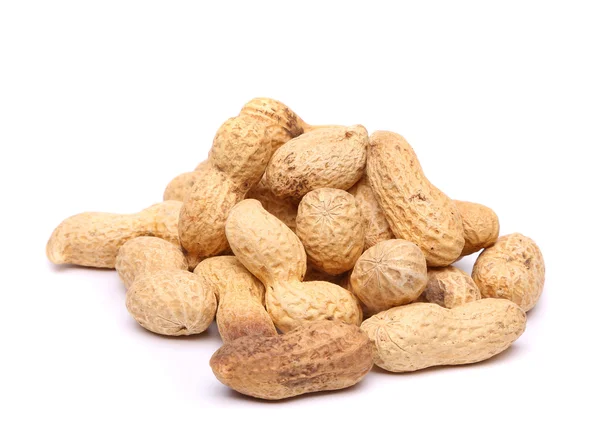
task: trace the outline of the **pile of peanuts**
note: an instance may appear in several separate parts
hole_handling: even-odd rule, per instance
[[[47,256],[52,263],[116,269],[127,289],[126,308],[139,325],[157,334],[173,336],[203,333],[215,319],[224,345],[209,360],[216,379],[240,393],[272,401],[311,392],[341,389],[357,384],[375,365],[392,372],[409,372],[433,366],[468,364],[485,360],[507,349],[525,331],[526,313],[537,303],[543,289],[545,270],[541,251],[532,239],[518,233],[499,237],[499,218],[489,207],[451,199],[427,180],[412,147],[401,135],[383,130],[368,134],[364,126],[309,125],[279,101],[256,97],[218,129],[207,159],[190,172],[175,177],[165,189],[163,201],[133,215],[87,212],[67,218],[54,230],[47,244]],[[450,264],[481,250],[471,276]]]

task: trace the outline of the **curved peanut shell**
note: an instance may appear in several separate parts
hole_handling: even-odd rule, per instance
[[[415,301],[421,294],[425,287],[427,280],[427,265],[422,251],[414,244],[405,240],[393,239],[380,242],[363,253],[357,261],[351,274],[350,281],[351,290],[363,304],[367,313],[372,314],[397,306]]]
[[[215,375],[220,382],[243,394],[263,399],[276,400],[313,392],[342,389],[357,383],[371,370],[373,359],[370,343],[366,335],[356,326],[330,321],[318,321],[299,328],[287,334],[272,337],[254,336],[247,336],[225,344],[211,358],[210,365]]]
[[[466,256],[493,245],[498,238],[499,234],[499,220],[497,215],[492,209],[480,204],[469,202],[453,200],[461,216],[463,225],[465,244],[462,251],[461,256]]]
[[[186,259],[180,248],[162,239],[154,237],[142,236],[130,240],[123,244],[119,250],[117,255],[115,267],[126,288],[130,288],[137,276],[162,270],[188,270],[188,264]]]
[[[189,193],[196,182],[202,178],[202,173],[198,171],[188,172],[180,174],[171,181],[170,181],[165,190],[163,196],[163,200],[175,200],[183,202],[188,193]]]
[[[214,318],[217,305],[215,295],[212,290],[203,285],[201,279],[196,275],[187,271],[177,270],[163,270],[153,273],[149,273],[139,276],[128,290],[126,298],[126,305],[129,312],[141,326],[155,333],[174,336],[195,334],[200,333],[207,329]]]
[[[394,235],[386,219],[385,215],[380,207],[369,183],[366,172],[363,176],[348,192],[354,196],[364,220],[365,228],[365,232],[364,251],[381,241],[395,238]]]
[[[317,268],[329,274],[335,275],[340,274],[351,269],[363,251],[364,241],[364,222],[356,201],[352,195],[343,190],[327,188],[319,188],[308,193],[304,196],[299,205],[296,221],[296,233],[304,245],[309,261]]]
[[[128,240],[141,236],[152,236],[162,238],[179,247],[178,224],[179,215],[182,203],[178,201],[166,201],[154,205],[136,214],[116,214],[97,212],[88,212],[72,216],[64,220],[53,232],[46,246],[47,259],[56,264],[71,264],[102,268],[114,268],[117,255],[120,247]]]
[[[265,209],[265,210],[279,219],[291,229],[295,232],[296,226],[296,219],[298,208],[298,203],[290,198],[283,199],[276,196],[272,193],[266,184],[265,176],[263,176],[259,182],[245,195],[247,199],[257,199]]]
[[[525,331],[526,317],[524,311],[515,304],[507,300],[497,299],[484,299],[465,304],[454,309],[446,309],[431,303],[416,303],[391,309],[380,313],[363,322],[361,329],[367,333],[375,348],[375,365],[393,372],[407,372],[440,365],[456,365],[474,363],[490,358],[508,348]]]
[[[455,204],[447,196],[428,181],[412,148],[403,137],[395,133],[383,131],[377,131],[371,135],[367,168],[370,184],[392,230],[396,237],[410,241],[419,246],[425,255],[428,265],[433,267],[449,265],[460,257],[464,245],[463,228],[461,218]]]
[[[461,305],[481,299],[480,291],[469,274],[453,266],[429,269],[427,275],[428,279],[427,284],[419,300],[434,303],[446,308],[454,308]]]
[[[503,298],[513,301],[527,312],[534,307],[541,295],[545,279],[545,265],[541,251],[533,240],[519,233],[514,233],[499,238],[494,245],[484,250],[477,259],[474,265],[472,275],[473,279],[481,291],[482,297]]]
[[[317,188],[325,187],[336,188],[346,190],[356,183],[363,174],[366,161],[368,137],[366,129],[360,125],[349,127],[337,127],[318,129],[300,136],[289,141],[275,152],[266,169],[266,183],[275,195],[282,198],[293,198],[298,200],[308,192]]]
[[[249,335],[274,336],[278,333],[271,319],[264,307],[264,285],[255,277],[233,256],[220,256],[206,259],[199,264],[193,272],[201,278],[203,284],[217,295],[218,305],[216,316],[217,327],[224,343]]]

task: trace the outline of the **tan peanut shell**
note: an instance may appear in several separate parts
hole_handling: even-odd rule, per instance
[[[214,319],[217,305],[215,295],[211,289],[205,287],[198,276],[188,271],[178,270],[161,270],[156,272],[143,274],[137,278],[129,289],[126,296],[126,307],[135,320],[144,328],[158,334],[174,336],[198,334],[206,330]]]
[[[498,238],[494,245],[484,250],[477,259],[474,265],[472,275],[473,279],[481,291],[482,298],[504,298],[514,302],[527,312],[534,307],[541,295],[545,279],[545,265],[541,251],[533,240],[519,233],[515,233]]]
[[[219,382],[243,394],[269,400],[276,400],[319,391],[335,390],[349,387],[359,382],[372,369],[373,359],[371,345],[366,335],[356,326],[334,321],[315,321],[286,334],[272,337],[256,336],[246,336],[225,344],[211,357],[210,365]]]
[[[350,281],[351,289],[363,304],[368,314],[373,314],[397,306],[413,302],[420,296],[425,287],[427,280],[427,268],[425,257],[420,249],[413,243],[398,239],[393,239],[380,242],[365,251],[357,261],[351,274]]]
[[[366,172],[363,176],[348,192],[354,196],[356,200],[365,224],[365,232],[364,251],[381,241],[393,239],[394,235],[386,219],[385,215],[380,207],[369,183]]]
[[[230,212],[226,225],[227,238],[235,255],[243,265],[263,283],[266,289],[266,307],[277,328],[283,332],[287,332],[307,322],[323,319],[338,320],[351,324],[360,324],[361,314],[356,300],[351,293],[336,285],[326,282],[302,282],[306,271],[306,256],[303,245],[293,231],[275,217],[264,210],[260,203],[253,199],[246,199],[235,206]]]
[[[469,364],[485,360],[507,349],[525,330],[526,316],[523,310],[510,301],[501,299],[484,299],[462,305],[452,309],[446,309],[434,303],[416,303],[391,309],[380,313],[364,321],[360,328],[367,333],[375,348],[375,365],[393,372],[403,372],[414,371],[432,366]]]
[[[186,196],[191,190],[195,183],[203,177],[202,172],[196,171],[192,172],[183,173],[174,178],[167,186],[163,195],[163,200],[175,200],[183,202]]]
[[[296,226],[296,218],[298,209],[298,205],[297,201],[287,198],[279,198],[273,194],[266,184],[266,179],[264,175],[259,182],[245,195],[247,199],[257,199],[265,209],[265,210],[279,219],[291,229],[295,232]]]
[[[188,265],[187,260],[179,247],[162,239],[154,237],[143,236],[129,240],[121,246],[117,255],[115,267],[118,274],[127,289],[130,287],[138,276],[148,273],[153,273],[160,270],[188,270]]]
[[[282,198],[293,198],[298,200],[308,192],[317,188],[325,187],[336,188],[346,190],[356,183],[363,174],[366,160],[367,152],[368,135],[366,130],[361,124],[350,127],[335,127],[318,129],[302,135],[289,141],[275,152],[266,169],[266,181],[268,186],[275,195]]]
[[[174,244],[179,246],[178,225],[179,215],[182,203],[178,201],[165,201],[154,205],[136,214],[116,214],[97,212],[88,212],[75,215],[64,220],[53,232],[47,244],[46,251],[48,259],[55,264],[71,264],[102,268],[114,268],[118,250],[128,240],[141,236],[152,236],[162,238]]]
[[[425,302],[435,303],[446,308],[454,308],[461,305],[481,299],[480,291],[469,274],[453,266],[429,269],[427,275],[428,279],[425,289],[419,299]]]
[[[299,205],[296,221],[296,233],[302,242],[309,260],[316,268],[333,275],[341,274],[351,269],[363,251],[364,241],[364,222],[356,201],[352,195],[343,190],[328,188],[319,188],[308,193],[303,197]]]
[[[264,285],[255,277],[233,256],[219,256],[204,260],[194,269],[194,274],[198,275],[206,287],[211,289],[217,295],[218,303],[216,318],[217,326],[223,342],[229,342],[244,336],[254,335],[267,336],[273,336],[277,335],[276,329],[264,306]]]
[[[463,228],[460,215],[456,206],[446,195],[428,181],[412,148],[404,138],[398,134],[385,131],[377,131],[371,135],[367,165],[367,172],[372,189],[395,236],[412,242],[419,246],[425,255],[428,265],[433,267],[449,265],[460,257],[464,244]]]
[[[491,209],[481,204],[470,202],[454,200],[454,203],[458,209],[462,219],[465,243],[462,251],[461,256],[466,256],[493,245],[498,238],[499,234],[499,219],[495,212]]]

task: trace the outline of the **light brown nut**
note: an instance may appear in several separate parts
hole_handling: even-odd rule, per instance
[[[348,192],[354,196],[363,217],[365,224],[365,232],[364,251],[381,241],[393,239],[394,235],[386,219],[385,215],[380,207],[369,183],[366,172],[363,176]]]
[[[126,298],[126,305],[129,312],[141,326],[155,333],[174,336],[197,334],[202,332],[208,328],[214,318],[217,304],[214,292],[202,284],[201,279],[196,275],[187,271],[177,270],[162,270],[153,273],[149,273],[139,276],[128,290]]]
[[[346,190],[356,183],[363,174],[366,161],[368,137],[366,129],[361,124],[350,127],[337,127],[318,129],[302,135],[288,142],[276,151],[266,169],[266,181],[269,188],[278,197],[299,199],[311,190],[323,187],[336,188]]]
[[[428,181],[412,148],[403,137],[395,133],[383,131],[377,131],[371,135],[367,165],[367,172],[372,189],[395,236],[412,242],[419,246],[425,255],[428,265],[433,267],[450,265],[460,256],[464,245],[463,228],[461,218],[455,204],[447,196]]]
[[[380,313],[364,321],[361,327],[368,335],[375,348],[375,365],[393,372],[407,372],[442,365],[457,365],[473,363],[488,359],[508,348],[525,330],[526,316],[522,309],[508,300],[494,299],[484,299],[465,304],[454,309],[446,309],[434,303],[416,303],[391,309]]]
[[[166,201],[154,205],[136,214],[116,214],[96,212],[88,212],[72,216],[64,220],[53,232],[47,244],[46,253],[49,260],[56,264],[71,264],[102,268],[114,268],[118,250],[128,240],[141,236],[152,236],[162,238],[174,244],[179,247],[178,224],[179,215],[182,203],[178,201]]]
[[[515,233],[498,238],[494,245],[484,250],[477,259],[473,268],[472,277],[481,292],[483,298],[504,298],[514,302],[527,312],[534,307],[541,295],[544,286],[545,276],[545,265],[541,251],[533,240],[519,233]]]
[[[429,269],[427,275],[428,278],[426,287],[419,299],[425,302],[435,303],[446,308],[454,308],[461,305],[481,299],[480,291],[469,274],[453,266]]]
[[[499,220],[497,215],[492,209],[480,204],[469,202],[453,200],[461,216],[463,225],[465,244],[462,251],[461,256],[466,256],[493,245],[498,238],[499,234]]]
[[[298,202],[288,198],[284,199],[276,196],[272,193],[266,184],[265,176],[263,176],[257,185],[254,186],[246,195],[246,199],[255,199],[260,201],[265,210],[279,219],[291,229],[295,231],[296,227],[296,219],[298,208]]]
[[[276,400],[313,392],[347,388],[359,382],[372,369],[373,359],[371,345],[368,338],[357,326],[331,321],[316,321],[286,334],[273,337],[247,336],[225,344],[211,358],[210,365],[215,375],[220,382],[243,394],[263,399]]]
[[[308,193],[304,196],[299,205],[296,221],[296,233],[304,245],[309,260],[316,268],[333,275],[340,274],[351,269],[363,251],[364,241],[364,222],[356,201],[352,195],[343,190],[328,188],[319,188]]]
[[[363,304],[368,314],[373,314],[397,306],[409,303],[416,300],[424,290],[427,280],[427,265],[422,251],[414,244],[404,240],[394,239],[380,242],[363,253],[356,263],[350,278],[350,288]]]
[[[212,290],[216,294],[218,301],[216,320],[219,332],[224,342],[232,341],[241,337],[250,335],[271,336],[277,335],[276,329],[269,315],[264,308],[264,285],[255,277],[233,256],[220,256],[206,259],[199,264],[193,272],[201,278],[204,285]]]
[[[352,324],[360,324],[361,314],[356,300],[351,293],[329,282],[302,282],[306,271],[306,255],[302,244],[294,232],[274,216],[265,211],[259,202],[253,199],[246,199],[235,206],[230,212],[226,225],[227,238],[235,255],[243,265],[263,283],[266,289],[266,301],[267,309],[277,328],[283,332],[287,332],[307,322],[321,319],[338,320]]]
[[[167,186],[163,195],[163,200],[172,200],[183,201],[192,188],[196,181],[203,177],[202,173],[198,171],[190,172],[183,173],[174,178]]]
[[[126,288],[130,287],[138,276],[148,273],[153,273],[159,270],[188,270],[188,264],[186,259],[180,248],[162,239],[154,237],[142,236],[130,240],[123,244],[119,250],[117,255],[115,267]]]

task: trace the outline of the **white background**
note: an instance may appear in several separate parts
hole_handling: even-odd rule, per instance
[[[0,172],[2,191],[0,250],[2,269],[0,392],[2,399],[1,432],[226,432],[230,429],[267,432],[484,432],[542,432],[547,429],[597,433],[599,304],[598,263],[598,147],[600,143],[600,17],[595,2],[415,2],[410,5],[393,2],[225,2],[171,1],[35,2],[14,0],[0,3]],[[207,361],[221,343],[215,328],[192,338],[164,338],[142,330],[124,309],[125,290],[114,272],[51,265],[45,257],[45,244],[53,228],[65,217],[84,211],[136,212],[159,200],[169,179],[204,160],[218,126],[255,96],[268,96],[285,102],[309,123],[363,124],[371,131],[387,129],[402,133],[414,147],[430,180],[452,197],[484,203],[499,213],[502,234],[518,231],[536,240],[545,255],[548,279],[539,305],[530,313],[526,333],[505,354],[474,366],[439,368],[402,376],[375,370],[358,386],[342,392],[310,395],[277,403],[265,403],[230,392],[213,377]],[[473,256],[460,263],[470,270]]]

